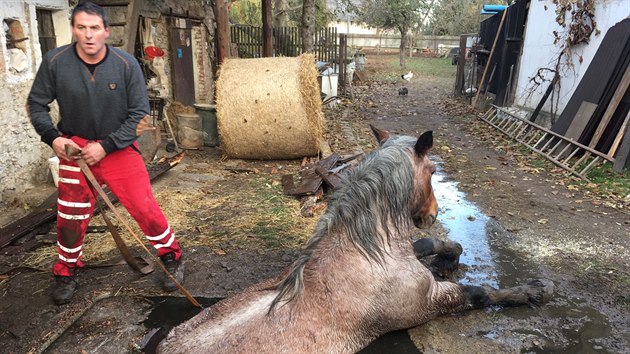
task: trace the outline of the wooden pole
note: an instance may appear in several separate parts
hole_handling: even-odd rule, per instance
[[[263,49],[263,57],[273,57],[273,35],[272,20],[272,5],[271,0],[262,0],[262,27]]]
[[[495,48],[501,33],[502,28],[505,20],[506,14],[509,8],[506,8],[503,12],[501,20],[496,34],[493,43],[488,59],[483,72],[479,87],[476,94],[472,104],[473,107],[476,108],[478,99],[483,87],[486,74],[491,63]]]
[[[217,42],[217,59],[219,64],[223,63],[224,59],[230,56],[229,52],[230,44],[229,28],[228,15],[228,9],[227,5],[226,0],[216,0],[214,3],[214,7],[215,19],[217,28],[216,32]]]
[[[140,11],[144,4],[144,0],[138,0],[134,1],[131,1],[128,6],[127,21],[127,36],[124,49],[128,54],[134,55],[136,39],[138,30],[139,17]]]
[[[621,101],[627,90],[630,85],[630,64],[626,69],[622,78],[616,89],[614,94],[590,142],[589,147],[594,148],[600,140],[602,134],[612,118]]]
[[[626,116],[617,134],[609,151],[607,155],[613,158],[625,133],[630,119],[630,111],[629,111]]]

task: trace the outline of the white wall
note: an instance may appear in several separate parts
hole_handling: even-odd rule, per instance
[[[554,39],[553,31],[563,32],[562,28],[555,22],[555,6],[551,0],[531,0],[525,32],[523,49],[518,72],[517,87],[515,95],[515,105],[522,106],[533,109],[537,106],[549,84],[545,83],[532,92],[532,84],[529,79],[535,76],[539,68],[553,68],[560,51],[561,43],[553,44]],[[602,32],[598,35],[592,34],[589,44],[581,44],[573,48],[572,61],[575,67],[566,69],[561,75],[561,87],[558,97],[558,115],[563,110],[578,85],[594,56],[608,29],[630,15],[630,0],[596,0],[595,17],[597,28]],[[549,112],[551,108],[551,102],[548,98],[543,110]],[[547,74],[547,79],[552,78],[551,74]],[[579,62],[580,55],[584,61]],[[567,13],[567,20],[571,16]]]
[[[329,26],[336,27],[338,34],[348,33],[355,34],[377,34],[377,28],[370,28],[362,24],[357,24],[359,23],[352,21],[338,20],[330,23]]]

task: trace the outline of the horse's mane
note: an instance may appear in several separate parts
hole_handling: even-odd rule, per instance
[[[315,230],[303,252],[293,264],[289,274],[275,288],[280,291],[270,306],[270,314],[279,302],[284,300],[290,302],[303,292],[303,273],[306,265],[320,241],[329,234],[336,234],[347,238],[368,259],[380,264],[384,257],[383,232],[389,242],[392,232],[398,231],[400,226],[408,225],[410,214],[410,200],[412,196],[414,174],[411,156],[416,139],[410,137],[396,136],[391,138],[380,148],[366,155],[357,167],[344,176],[342,185],[331,197],[327,210],[317,223]],[[389,225],[394,225],[395,230],[390,229]]]

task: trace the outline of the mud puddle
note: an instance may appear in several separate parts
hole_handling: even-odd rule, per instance
[[[194,306],[187,298],[175,297],[151,297],[147,299],[155,303],[147,318],[143,323],[145,327],[149,328],[149,333],[144,337],[144,342],[140,344],[143,353],[151,354],[156,352],[157,346],[161,340],[165,338],[172,328],[190,319],[202,311],[203,309]],[[196,297],[195,299],[200,303],[203,308],[210,307],[222,299],[220,298],[210,298]]]
[[[466,199],[466,195],[458,189],[458,183],[448,179],[444,173],[439,171],[434,176],[433,185],[435,194],[440,206],[440,214],[438,218],[447,232],[448,238],[461,244],[464,250],[459,262],[464,265],[465,272],[458,282],[463,284],[478,285],[486,284],[495,287],[510,287],[519,285],[539,277],[536,265],[502,246],[500,240],[510,240],[509,232],[498,222],[481,211],[477,206]],[[542,339],[538,342],[547,344],[525,351],[529,353],[552,353],[556,352],[587,353],[608,353],[598,342],[611,334],[612,330],[605,315],[587,305],[578,297],[571,297],[564,294],[557,288],[551,303],[544,305],[540,314],[552,328],[511,328],[511,332],[522,337],[536,337]],[[510,311],[509,316],[517,320],[525,320],[532,315],[530,311]],[[478,334],[487,339],[494,339],[498,334],[493,331]],[[492,308],[487,311],[500,311],[500,308]]]

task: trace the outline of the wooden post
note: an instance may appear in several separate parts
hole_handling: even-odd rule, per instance
[[[630,111],[629,111],[626,116],[619,130],[607,155],[611,157],[614,157],[617,150],[622,139],[622,138],[626,132],[627,127],[630,120]]]
[[[124,49],[128,54],[134,55],[136,39],[138,30],[139,17],[140,11],[143,7],[144,3],[144,0],[135,0],[130,2],[127,9],[127,36]]]
[[[509,8],[506,8],[503,12],[501,20],[496,34],[493,43],[487,62],[485,66],[479,86],[475,97],[473,101],[472,106],[476,109],[478,99],[483,87],[486,74],[491,63],[495,48],[501,33],[502,28],[505,20],[506,14]]]
[[[262,23],[263,53],[263,57],[273,57],[273,46],[272,12],[272,0],[262,0]]]
[[[223,63],[224,59],[230,56],[229,54],[230,40],[229,33],[228,10],[226,0],[216,0],[214,4],[214,8],[215,18],[217,29],[216,28],[217,48],[217,59],[219,64]]]
[[[589,144],[589,148],[595,148],[600,139],[602,134],[612,118],[621,101],[627,90],[630,85],[630,64],[626,69],[622,78],[616,89],[612,98]]]

